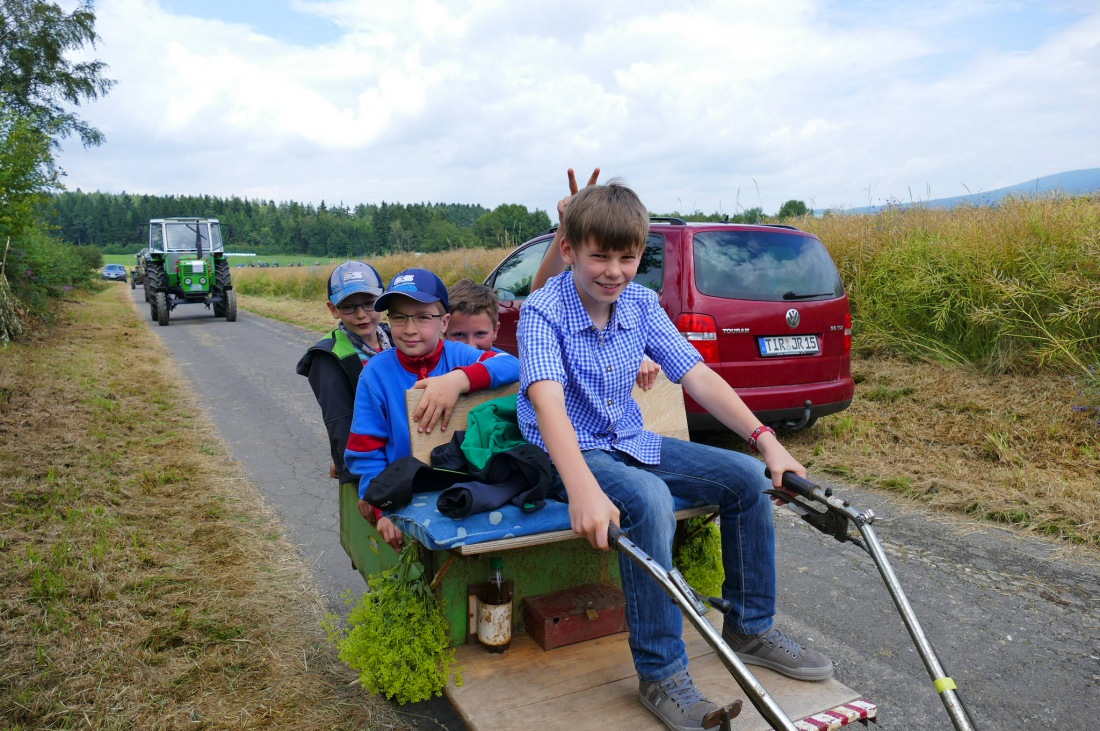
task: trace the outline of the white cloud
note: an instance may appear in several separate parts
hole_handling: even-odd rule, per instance
[[[550,210],[564,191],[564,169],[572,165],[584,176],[594,165],[633,184],[653,210],[735,210],[758,205],[771,213],[791,197],[816,206],[861,205],[890,196],[938,197],[962,193],[960,182],[984,190],[1063,170],[1093,166],[1100,119],[1100,13],[1088,7],[953,1],[925,7],[803,0],[783,3],[715,0],[508,3],[497,1],[381,3],[294,0],[297,11],[335,23],[343,34],[315,47],[279,40],[245,24],[170,15],[153,0],[101,0],[95,5],[102,42],[96,51],[119,82],[107,98],[79,110],[109,136],[106,146],[86,152],[75,147],[62,158],[70,187],[136,192],[234,194],[275,200],[518,203]]]

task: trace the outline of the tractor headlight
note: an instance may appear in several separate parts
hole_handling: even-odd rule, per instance
[[[185,277],[184,283],[185,281],[185,285],[190,286],[192,285],[192,280],[190,277],[186,278]]]
[[[205,277],[201,277],[199,280],[199,284],[204,286],[205,284],[206,286],[207,281]]]

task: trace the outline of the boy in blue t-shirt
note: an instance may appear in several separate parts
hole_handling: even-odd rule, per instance
[[[371,358],[364,368],[356,391],[354,411],[345,457],[348,470],[359,477],[360,513],[373,523],[381,513],[369,503],[369,485],[389,464],[411,454],[405,391],[421,387],[425,392],[413,416],[420,431],[430,432],[437,422],[445,430],[459,396],[464,393],[505,385],[518,380],[519,368],[517,358],[507,353],[485,352],[469,345],[444,339],[449,320],[447,289],[437,275],[425,269],[413,268],[398,273],[374,306],[377,311],[386,312],[395,347]],[[382,537],[392,546],[401,546],[401,533],[391,524]]]
[[[667,569],[672,567],[672,541],[676,525],[672,495],[719,506],[724,582],[722,595],[733,607],[724,619],[723,638],[745,663],[765,666],[796,679],[821,680],[832,675],[832,662],[821,653],[803,648],[773,626],[776,592],[773,515],[761,462],[749,455],[657,435],[644,429],[640,409],[630,394],[644,354],[653,360],[688,394],[761,453],[778,489],[784,471],[806,472],[778,441],[772,429],[762,425],[723,378],[709,368],[668,318],[655,293],[633,282],[648,234],[648,211],[633,191],[615,181],[577,192],[563,213],[560,247],[563,262],[573,268],[552,278],[524,302],[518,328],[521,373],[517,415],[526,440],[546,448],[565,486],[573,530],[601,549],[608,550],[608,524],[619,524],[634,543]],[[697,731],[705,715],[717,707],[697,690],[689,674],[680,611],[654,579],[625,556],[619,556],[632,653],[640,681],[639,700],[672,730]]]

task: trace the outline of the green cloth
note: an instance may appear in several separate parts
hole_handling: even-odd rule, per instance
[[[470,410],[467,419],[466,433],[461,446],[461,450],[472,467],[476,469],[483,469],[493,455],[527,443],[519,429],[517,413],[517,395],[513,394],[487,401]]]

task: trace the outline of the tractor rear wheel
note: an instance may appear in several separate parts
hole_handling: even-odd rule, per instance
[[[167,277],[162,263],[150,262],[146,267],[143,277],[143,284],[146,300],[150,303],[152,319],[157,320],[159,324],[163,326],[168,324],[167,289]]]
[[[229,264],[225,259],[215,259],[214,265],[215,271],[215,281],[212,289],[212,293],[215,297],[222,298],[222,302],[215,302],[213,306],[214,315],[217,317],[228,317],[229,306],[229,301],[228,294],[232,292],[231,288],[231,276]],[[234,301],[234,320],[235,318],[235,299]]]
[[[226,322],[235,322],[237,319],[237,304],[236,295],[234,290],[229,290],[224,293],[226,298],[224,303],[225,313]]]
[[[168,284],[167,275],[164,268],[163,263],[150,263],[147,267],[143,280],[143,284],[146,290],[154,292],[167,290]]]
[[[156,313],[159,326],[167,326],[169,323],[169,309],[166,292],[157,292],[154,296],[154,306]]]

